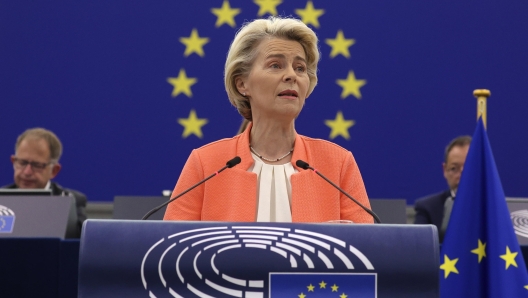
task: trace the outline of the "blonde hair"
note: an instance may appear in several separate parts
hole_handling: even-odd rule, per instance
[[[248,99],[239,92],[236,86],[236,78],[249,75],[253,63],[258,53],[256,49],[260,42],[265,38],[278,38],[295,41],[299,42],[305,51],[307,64],[307,71],[310,81],[308,95],[311,94],[317,83],[317,66],[319,59],[318,39],[313,30],[297,19],[271,16],[267,19],[258,19],[244,24],[237,33],[229,49],[226,60],[224,74],[225,86],[228,97],[232,105],[236,107],[240,114],[246,119],[252,121],[251,108]]]
[[[50,153],[50,160],[53,162],[58,162],[62,154],[62,145],[58,137],[52,132],[43,128],[31,128],[33,129],[28,129],[21,134],[17,139],[15,147],[15,152],[17,151],[20,145],[23,140],[28,138],[41,139],[45,140],[48,144]]]

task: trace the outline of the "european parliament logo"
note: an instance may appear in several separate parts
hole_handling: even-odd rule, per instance
[[[528,200],[520,198],[506,198],[506,200],[508,207],[514,231],[517,237],[519,245],[528,245]]]
[[[276,297],[297,297],[301,298],[324,297],[348,298],[355,297],[377,297],[377,275],[372,264],[364,254],[352,245],[338,238],[321,233],[300,229],[265,226],[231,225],[187,230],[162,238],[150,247],[145,254],[141,263],[141,280],[150,297],[244,297],[253,298]],[[157,272],[146,270],[146,264],[157,264]],[[246,265],[248,270],[239,270]]]
[[[528,238],[528,210],[524,209],[522,210],[518,210],[510,213],[510,217],[511,217],[515,233],[519,236],[526,238]]]
[[[12,233],[14,225],[15,218],[15,214],[12,210],[7,207],[0,205],[0,233]]]

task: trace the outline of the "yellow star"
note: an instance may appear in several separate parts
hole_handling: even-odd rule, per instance
[[[523,287],[528,290],[528,285],[527,285],[525,286]]]
[[[239,14],[241,10],[237,8],[231,9],[230,5],[228,0],[224,0],[221,8],[212,8],[211,11],[213,14],[217,16],[217,20],[215,24],[216,27],[220,27],[222,24],[226,23],[232,27],[234,28],[236,25],[234,18],[235,16]]]
[[[341,98],[343,99],[349,96],[350,95],[354,95],[356,98],[361,99],[361,95],[360,88],[366,84],[368,82],[365,80],[357,80],[353,71],[349,71],[348,76],[346,79],[339,79],[335,82],[344,89],[343,90],[341,94]]]
[[[203,135],[201,129],[202,126],[208,123],[208,120],[203,118],[202,119],[198,118],[194,109],[193,108],[190,112],[190,113],[188,118],[180,118],[178,119],[178,123],[184,127],[184,131],[181,137],[185,138],[191,134],[193,134],[200,138],[202,138]]]
[[[348,132],[348,128],[349,128],[355,124],[355,120],[345,120],[341,111],[338,111],[334,120],[325,120],[325,124],[332,129],[329,138],[333,139],[340,135],[346,139],[349,140],[350,136]]]
[[[508,269],[510,265],[512,265],[516,267],[518,267],[516,262],[515,259],[516,255],[517,257],[518,252],[516,252],[512,253],[507,245],[506,250],[506,254],[500,256],[500,258],[504,259],[506,263],[506,270]]]
[[[326,288],[326,284],[323,280],[320,284],[319,282],[320,288]]]
[[[312,24],[314,27],[319,28],[319,23],[318,18],[322,15],[324,14],[324,9],[315,9],[313,5],[312,1],[308,1],[306,5],[305,9],[297,9],[296,8],[295,13],[301,17],[303,23],[307,24],[305,25]]]
[[[282,2],[282,0],[254,0],[254,3],[258,5],[259,7],[258,16],[262,16],[266,13],[268,13],[271,15],[275,16],[278,14],[277,11],[276,6],[280,5]]]
[[[479,238],[478,243],[478,248],[471,250],[471,252],[478,255],[478,262],[480,263],[483,257],[486,257],[486,251],[485,253],[486,243],[483,244]]]
[[[444,270],[444,276],[446,279],[451,272],[458,274],[459,273],[455,265],[458,261],[458,258],[453,260],[450,260],[447,255],[444,255],[444,265],[443,263],[440,267],[440,269]]]
[[[332,292],[337,292],[337,291],[339,287],[335,284],[330,288],[332,288]]]
[[[297,296],[300,298],[304,298],[307,296],[302,293],[301,294]]]
[[[308,287],[307,285],[308,291],[309,292],[314,292],[314,288],[315,288],[311,283]]]
[[[206,37],[201,39],[196,28],[193,28],[190,37],[182,37],[179,39],[181,43],[183,43],[186,47],[184,54],[185,57],[189,56],[190,54],[195,53],[202,57],[204,56],[204,52],[202,47],[209,42],[209,38]]]
[[[184,69],[180,69],[179,75],[176,78],[172,77],[167,78],[168,83],[169,83],[174,86],[174,88],[172,92],[172,97],[175,97],[181,93],[183,93],[189,97],[192,97],[192,92],[190,87],[196,83],[198,79],[194,78],[188,78]]]
[[[347,58],[350,58],[350,54],[348,48],[354,44],[356,40],[352,39],[347,39],[345,38],[342,30],[338,30],[337,34],[335,39],[326,39],[325,41],[328,45],[332,47],[332,50],[329,57],[333,58],[339,54],[341,54]]]
[[[343,298],[347,298],[348,296],[344,293],[343,293],[338,297]]]

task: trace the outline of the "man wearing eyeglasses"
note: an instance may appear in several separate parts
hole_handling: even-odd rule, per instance
[[[76,202],[78,225],[77,237],[80,237],[82,224],[86,217],[85,209],[87,200],[85,195],[77,191],[65,188],[50,180],[57,176],[61,169],[59,162],[60,157],[62,153],[62,144],[56,135],[51,131],[41,128],[35,128],[27,130],[17,138],[15,149],[15,155],[10,156],[14,169],[14,183],[3,188],[40,189],[51,189],[53,195],[64,196],[73,196]]]
[[[448,190],[418,199],[415,203],[415,209],[416,213],[415,220],[415,224],[434,224],[438,227],[440,241],[442,242],[449,220],[452,208],[459,182],[471,141],[471,136],[459,136],[451,141],[444,151],[443,173],[449,187]]]

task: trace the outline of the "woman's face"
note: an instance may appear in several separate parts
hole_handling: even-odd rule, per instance
[[[240,92],[245,94],[250,100],[252,112],[253,121],[263,118],[272,118],[277,119],[292,120],[296,118],[300,112],[307,97],[309,85],[309,77],[307,73],[307,69],[306,56],[303,48],[299,42],[276,38],[264,39],[257,47],[257,56],[253,64],[249,75],[245,78],[236,78],[237,86]]]

